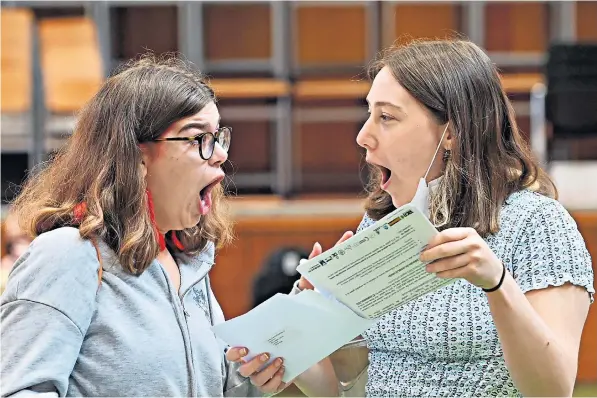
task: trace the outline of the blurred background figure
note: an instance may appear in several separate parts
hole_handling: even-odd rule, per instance
[[[22,232],[13,216],[8,216],[3,224],[2,233],[3,250],[0,265],[0,293],[4,291],[5,284],[9,273],[17,259],[24,253],[30,243],[30,239],[25,235]]]
[[[296,269],[300,260],[309,256],[309,252],[302,248],[282,247],[271,254],[263,265],[260,271],[255,278],[253,284],[253,296],[252,307],[255,307],[268,299],[278,293],[282,293],[286,294],[290,292],[294,283],[301,277]]]
[[[219,252],[212,273],[212,286],[228,319],[245,313],[295,276],[264,271],[279,249],[311,248],[316,239],[324,248],[332,246],[346,230],[354,231],[363,214],[364,185],[370,174],[355,138],[367,117],[366,97],[370,84],[362,72],[378,52],[392,44],[420,38],[466,37],[484,49],[499,69],[505,90],[512,103],[518,124],[528,143],[559,189],[559,199],[576,221],[597,269],[597,61],[597,1],[265,1],[71,1],[18,1],[1,1],[0,17],[1,93],[1,149],[2,253],[10,265],[25,241],[8,239],[10,203],[29,170],[51,157],[73,130],[75,115],[116,67],[149,50],[159,54],[179,52],[211,78],[224,124],[231,126],[234,137],[225,168],[237,240]],[[597,306],[592,305],[581,340],[576,394],[597,395]]]

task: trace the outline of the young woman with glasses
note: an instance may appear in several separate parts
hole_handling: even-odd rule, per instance
[[[75,130],[64,148],[42,172],[31,176],[12,208],[23,229],[36,238],[14,267],[1,302],[3,356],[1,366],[3,396],[22,393],[43,393],[62,396],[245,396],[260,395],[247,380],[239,377],[224,356],[224,346],[211,332],[212,325],[225,320],[211,289],[208,274],[214,262],[214,248],[230,240],[230,225],[226,219],[221,182],[231,138],[231,128],[222,126],[213,91],[192,67],[173,58],[160,61],[146,56],[108,79],[81,112]]]

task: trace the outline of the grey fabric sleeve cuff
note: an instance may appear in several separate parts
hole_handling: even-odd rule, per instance
[[[299,280],[297,280],[293,285],[292,289],[289,294],[289,296],[291,296],[296,295],[302,291],[298,286]]]

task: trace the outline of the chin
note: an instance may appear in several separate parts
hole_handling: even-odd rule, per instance
[[[397,208],[401,206],[399,205],[397,200],[392,196],[391,195],[392,201],[393,206]]]
[[[186,226],[185,225],[185,229],[192,228],[198,225],[201,219],[201,216],[199,216],[191,222]]]

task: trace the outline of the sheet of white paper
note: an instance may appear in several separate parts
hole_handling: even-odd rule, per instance
[[[334,296],[345,305],[364,318],[375,319],[412,300],[447,285],[454,281],[439,278],[425,271],[425,264],[419,260],[420,251],[438,231],[421,212],[411,205],[405,205],[344,242],[314,258],[299,265],[297,270],[316,286]]]
[[[271,357],[270,362],[279,357],[284,358],[285,372],[283,381],[288,382],[322,359],[326,357],[373,325],[374,322],[360,318],[342,305],[332,301],[313,291],[305,290],[297,295],[291,296],[277,294],[248,313],[213,327],[214,333],[231,346],[243,346],[249,349],[248,360],[264,352],[269,353]]]

